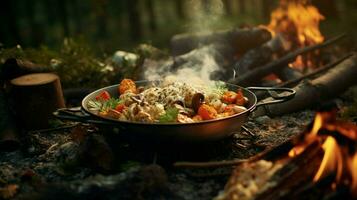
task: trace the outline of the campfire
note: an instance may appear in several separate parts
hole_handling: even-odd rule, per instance
[[[292,1],[286,0],[281,0],[278,8],[273,11],[271,15],[271,21],[266,27],[272,32],[273,36],[280,35],[284,40],[284,44],[289,51],[299,48],[317,44],[321,43],[325,40],[319,28],[320,21],[326,19],[319,12],[317,8],[312,5],[305,0],[296,0]],[[302,70],[306,68],[319,67],[320,63],[316,62],[316,58],[319,54],[318,50],[317,52],[312,52],[304,56],[298,55],[295,61],[289,64],[291,67],[296,68]]]
[[[336,193],[340,195],[345,192],[345,195],[356,198],[356,184],[357,178],[356,173],[357,153],[356,149],[357,127],[355,124],[349,122],[337,120],[334,112],[320,112],[316,114],[315,119],[311,128],[297,137],[285,143],[267,151],[239,165],[234,171],[227,184],[224,192],[217,199],[268,199],[272,198],[277,199],[298,199],[309,196],[309,192],[314,192],[313,188],[319,188],[326,193],[332,194]],[[254,177],[248,181],[246,177]],[[296,183],[288,183],[285,181],[291,181]]]

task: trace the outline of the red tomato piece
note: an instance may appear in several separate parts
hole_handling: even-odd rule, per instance
[[[104,91],[102,92],[94,98],[97,100],[100,101],[106,101],[110,99],[111,97],[109,93],[110,92]]]
[[[204,120],[215,119],[217,116],[217,111],[214,109],[215,108],[206,104],[202,104],[199,108],[198,111],[198,115]]]
[[[246,99],[244,97],[243,93],[241,89],[240,88],[237,92],[236,101],[235,100],[236,105],[243,106],[246,104]]]
[[[118,104],[115,108],[116,111],[121,112],[124,110],[125,106],[124,104]]]
[[[237,95],[235,92],[231,91],[226,91],[222,96],[221,101],[222,99],[222,102],[229,104],[231,104],[235,102],[236,101]]]

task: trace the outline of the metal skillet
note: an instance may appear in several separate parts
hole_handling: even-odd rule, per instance
[[[230,91],[235,91],[241,89],[245,97],[249,98],[246,106],[247,110],[238,114],[227,117],[191,123],[153,123],[126,121],[122,121],[101,116],[89,110],[87,101],[94,100],[96,96],[105,90],[109,92],[112,97],[118,97],[118,84],[99,89],[89,94],[82,100],[81,107],[60,109],[53,113],[58,118],[63,119],[113,127],[118,129],[120,132],[133,135],[136,137],[145,138],[156,139],[188,141],[211,141],[218,140],[229,137],[234,133],[240,131],[243,124],[247,121],[249,116],[257,107],[269,104],[274,104],[286,101],[294,97],[295,91],[289,88],[248,87],[246,88],[238,86],[233,84],[225,83],[227,87]],[[253,91],[267,91],[273,99],[272,101],[258,103],[257,98]],[[156,83],[159,81],[148,81],[144,80],[135,82],[137,86],[148,86]],[[276,92],[284,92],[284,95],[279,94]]]

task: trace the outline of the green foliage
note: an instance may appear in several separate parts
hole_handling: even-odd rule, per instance
[[[111,69],[110,63],[106,63],[104,58],[97,58],[97,57],[87,43],[81,40],[76,40],[65,38],[61,47],[57,50],[52,50],[44,46],[37,49],[27,48],[29,49],[23,49],[19,46],[12,48],[0,50],[0,60],[3,64],[7,58],[14,58],[25,59],[40,65],[48,67],[48,70],[53,71],[59,75],[61,79],[62,85],[64,88],[71,87],[85,87],[98,88],[109,84],[113,79],[114,75]]]
[[[178,113],[179,115],[179,110],[176,108],[169,108],[165,111],[167,112],[159,117],[159,122],[164,123],[175,122],[177,118]]]

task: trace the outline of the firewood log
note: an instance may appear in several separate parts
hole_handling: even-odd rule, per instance
[[[65,107],[60,81],[58,76],[54,74],[50,73],[35,73],[21,76],[10,81],[11,87],[11,95],[13,99],[13,104],[16,116],[20,124],[22,124],[25,129],[30,130],[48,128],[49,124],[49,121],[52,117],[52,112],[59,108]]]
[[[295,97],[291,100],[283,103],[261,107],[256,110],[255,115],[262,115],[277,116],[289,113],[298,111],[315,105],[329,99],[336,97],[350,87],[357,84],[357,54],[355,54],[328,71],[323,75],[314,79],[311,81],[306,81],[301,83],[295,87],[296,93]],[[263,100],[264,101],[270,100],[270,98]]]
[[[285,52],[284,41],[282,37],[278,36],[276,36],[270,40],[260,46],[257,47],[249,50],[234,64],[233,68],[236,70],[237,74],[243,74],[253,69],[264,65],[267,63],[272,61],[273,59],[274,54],[282,54]]]
[[[301,48],[289,53],[278,59],[266,64],[263,66],[255,68],[242,75],[235,78],[231,80],[228,81],[239,85],[246,86],[250,86],[253,84],[258,83],[261,79],[262,78],[274,72],[275,71],[280,70],[285,67],[290,63],[294,61],[299,55],[314,51],[315,50],[320,49],[333,44],[338,41],[339,41],[347,35],[343,34],[342,34],[338,36],[325,41],[325,42]]]
[[[174,36],[171,40],[171,48],[173,56],[184,54],[202,45],[206,45],[214,43],[220,43],[228,45],[234,47],[237,53],[241,53],[245,52],[250,49],[258,46],[267,41],[271,39],[271,33],[265,29],[259,28],[253,28],[251,29],[235,29],[227,30],[212,32],[190,33],[180,34]]]

